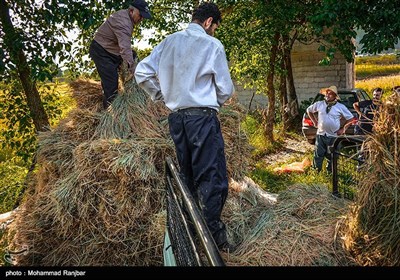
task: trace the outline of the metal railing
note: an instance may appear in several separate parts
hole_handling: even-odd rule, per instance
[[[360,175],[360,167],[364,162],[361,149],[363,141],[365,140],[365,136],[340,136],[335,139],[333,144],[330,148],[332,160],[332,194],[338,197],[342,197],[350,199],[353,199],[356,191]]]
[[[226,266],[222,258],[211,234],[197,205],[194,200],[188,188],[183,182],[175,165],[170,157],[166,157],[166,174],[167,196],[167,230],[174,258],[177,266],[201,266],[205,265],[212,266]]]

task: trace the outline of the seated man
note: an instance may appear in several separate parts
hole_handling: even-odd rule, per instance
[[[359,116],[358,124],[355,128],[355,135],[364,135],[372,133],[374,116],[378,109],[381,102],[381,99],[383,92],[382,88],[374,88],[373,95],[373,100],[366,100],[353,103],[353,107]]]
[[[355,135],[367,135],[372,133],[373,129],[373,125],[375,117],[381,103],[381,99],[383,94],[383,89],[378,87],[373,90],[373,100],[366,100],[353,103],[353,107],[359,116],[358,124],[355,128]],[[361,148],[358,155],[358,164],[357,169],[360,169],[365,159],[364,153],[362,148]]]

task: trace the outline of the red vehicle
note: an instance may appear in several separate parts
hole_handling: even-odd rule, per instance
[[[338,94],[340,98],[339,102],[345,105],[350,111],[354,116],[354,120],[353,124],[348,127],[345,133],[349,135],[354,135],[354,127],[357,122],[358,116],[356,112],[353,107],[353,103],[365,100],[372,100],[369,96],[363,89],[359,89],[355,88],[356,89],[339,89]],[[308,117],[307,113],[304,113],[302,121],[302,131],[303,135],[307,138],[307,141],[311,144],[315,144],[316,135],[317,129],[313,124],[309,117]],[[324,95],[318,93],[314,99],[312,104],[318,101],[324,100]],[[344,119],[341,121],[343,126],[345,121]]]

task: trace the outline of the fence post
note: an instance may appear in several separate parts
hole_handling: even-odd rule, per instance
[[[338,189],[338,155],[337,151],[338,143],[340,143],[341,139],[338,139],[341,137],[337,137],[339,138],[336,138],[333,144],[334,145],[330,147],[331,151],[332,169],[332,177],[333,175],[332,181],[333,185],[332,190],[332,195],[333,195],[340,198],[341,196]]]

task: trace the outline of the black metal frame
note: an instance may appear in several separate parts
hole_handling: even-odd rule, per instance
[[[179,213],[177,216],[180,218],[184,228],[184,233],[189,241],[193,257],[197,263],[187,265],[204,265],[201,257],[202,252],[206,257],[210,266],[226,266],[223,260],[212,236],[197,205],[194,200],[187,186],[183,182],[180,177],[177,169],[171,158],[167,156],[166,161],[166,176],[167,194],[169,198],[167,203],[176,203]],[[174,230],[167,223],[167,229],[171,239],[171,245],[175,255],[180,248],[174,243],[175,238],[173,238]],[[195,234],[201,249],[196,243],[193,233]],[[190,229],[194,227],[194,232]]]
[[[352,136],[340,136],[336,138],[333,144],[330,148],[332,164],[332,194],[337,197],[342,197],[339,191],[338,168],[339,157],[342,156],[351,159],[360,163],[363,162],[358,158],[354,158],[355,154],[350,156],[341,152],[343,147],[354,146],[358,147],[361,146],[365,139],[365,136],[361,135],[356,135]]]

